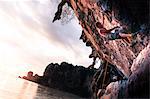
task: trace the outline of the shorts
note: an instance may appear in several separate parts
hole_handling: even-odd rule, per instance
[[[107,35],[108,40],[112,40],[119,39],[121,38],[119,34],[119,32],[114,32],[116,33],[111,33]]]

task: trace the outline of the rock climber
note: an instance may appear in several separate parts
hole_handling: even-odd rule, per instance
[[[104,37],[108,39],[109,40],[122,39],[124,39],[128,37],[132,37],[136,34],[135,33],[131,34],[127,33],[129,34],[124,33],[124,31],[119,29],[121,28],[118,26],[117,26],[113,28],[108,30],[105,28],[103,26],[100,22],[97,22],[96,25],[96,27],[100,29],[100,33],[99,34]],[[114,33],[111,31],[115,30],[115,32]]]

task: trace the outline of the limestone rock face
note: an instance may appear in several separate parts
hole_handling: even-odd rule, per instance
[[[97,57],[103,60],[107,60],[108,61],[112,64],[117,66],[126,76],[129,76],[131,72],[130,69],[133,62],[133,61],[141,50],[148,44],[150,37],[149,32],[144,31],[143,33],[134,38],[135,39],[134,46],[130,47],[130,43],[131,38],[129,41],[125,39],[111,40],[109,40],[109,41],[100,35],[99,34],[99,30],[96,26],[96,22],[100,22],[106,29],[114,28],[112,27],[119,26],[126,27],[126,29],[129,33],[133,33],[139,31],[141,26],[144,24],[148,24],[148,4],[148,0],[138,0],[140,1],[134,0],[127,0],[123,1],[113,0],[62,0],[63,4],[65,2],[70,5],[79,21],[79,23],[82,27],[83,30],[80,39],[82,39],[85,44],[86,42],[86,46],[90,46],[92,48],[92,52],[90,56],[88,57],[92,58]],[[58,8],[58,12],[61,13],[60,6],[59,4]],[[147,36],[144,35],[146,34]]]
[[[132,73],[136,72],[136,71],[144,65],[147,64],[149,64],[150,67],[150,42],[149,44],[145,49],[141,51],[135,60],[134,60],[132,65],[131,68]]]
[[[147,80],[147,71],[149,66],[147,63],[149,58],[147,54],[143,52],[145,47],[150,43],[149,22],[148,15],[149,17],[149,1],[147,0],[93,0],[62,0],[62,2],[66,2],[69,6],[70,5],[79,21],[79,23],[82,27],[82,33],[80,39],[82,39],[85,44],[93,49],[89,57],[92,58],[98,58],[106,61],[113,65],[117,66],[128,78],[129,76],[129,80],[124,80],[123,82],[119,81],[118,84],[123,86],[119,86],[118,85],[118,89],[122,88],[128,92],[133,91],[133,96],[134,98],[134,90],[135,89],[130,86],[134,83],[140,82],[142,78],[141,75],[138,79],[139,74],[143,75],[145,80]],[[138,33],[133,38],[119,39],[113,40],[109,40],[100,35],[99,34],[100,30],[96,27],[96,22],[100,22],[104,28],[109,29],[113,28],[117,26],[122,27],[125,33],[129,33],[133,35],[133,34]],[[129,94],[127,95],[124,91],[123,93],[119,92],[118,97],[123,95],[132,96]],[[61,7],[59,4],[58,8],[58,12],[61,13]],[[148,59],[144,58],[147,61],[143,62],[144,60],[140,57],[144,57],[144,56],[148,58]],[[140,69],[138,73],[136,75],[136,69]],[[147,81],[145,82],[141,82],[147,85]],[[55,14],[58,18],[59,19],[61,18]],[[140,61],[142,63],[140,63],[136,61]],[[137,88],[136,85],[135,83],[135,87]],[[145,71],[146,73],[142,72]],[[108,89],[111,88],[110,86]]]
[[[148,98],[149,96],[149,80],[150,82],[149,76],[150,70],[149,72],[150,68],[150,42],[149,45],[142,51],[140,53],[134,62],[132,66],[132,68],[135,68],[131,71],[133,72],[129,78],[127,82],[126,91],[127,92],[125,96],[131,98]]]
[[[129,80],[123,80],[111,83],[107,86],[105,94],[101,97],[105,97],[108,96],[112,98],[112,99],[121,98],[149,98],[149,86],[150,78],[149,80],[150,68],[150,42],[149,45],[144,49],[143,49],[135,60],[132,66],[132,68],[135,68],[132,71],[132,73],[128,79]]]

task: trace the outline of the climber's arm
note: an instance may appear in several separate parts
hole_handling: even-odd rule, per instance
[[[128,37],[132,37],[132,34],[119,33],[120,37],[124,38]]]

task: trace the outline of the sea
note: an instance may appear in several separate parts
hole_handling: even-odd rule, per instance
[[[18,77],[18,76],[3,72],[0,72],[0,99],[83,99],[78,96],[65,92],[64,92],[54,89],[43,86],[33,82],[29,81],[19,78]]]

